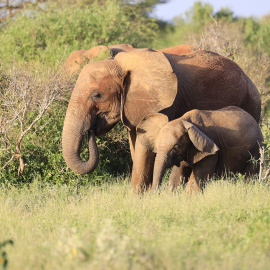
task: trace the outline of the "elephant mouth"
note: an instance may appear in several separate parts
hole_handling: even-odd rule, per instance
[[[112,121],[108,123],[108,118],[102,115],[98,115],[96,119],[96,122],[93,128],[94,131],[96,136],[100,136],[106,133],[112,129],[117,123],[119,121],[117,118],[117,121]]]
[[[179,166],[181,161],[183,161],[183,158],[181,157],[174,157],[172,160],[172,165]]]
[[[96,136],[100,136],[106,133],[112,129],[116,124],[115,122],[114,124],[108,125],[101,127],[97,127],[95,126],[94,130],[92,131],[94,131]]]
[[[85,132],[87,133],[83,136],[87,136],[86,135],[88,136],[88,141],[89,139],[92,133],[93,134],[94,132],[94,136],[96,134],[95,130],[92,128],[87,131],[89,132]]]

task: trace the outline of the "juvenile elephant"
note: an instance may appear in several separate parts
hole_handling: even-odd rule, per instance
[[[142,145],[136,138],[136,128],[142,119],[148,115],[159,112],[167,116],[170,121],[181,117],[184,113],[193,109],[218,109],[231,105],[239,106],[252,115],[258,123],[260,117],[261,105],[259,92],[252,82],[236,63],[215,53],[198,50],[186,55],[171,55],[147,49],[137,49],[130,52],[120,52],[113,58],[90,63],[85,66],[79,76],[69,102],[64,124],[62,141],[64,158],[68,166],[74,171],[81,174],[93,171],[97,167],[99,155],[94,137],[108,132],[120,119],[128,129],[131,153],[133,161],[132,176],[132,188],[139,191],[143,188],[148,188],[152,182],[155,154]],[[89,160],[84,162],[80,157],[80,148],[85,133],[89,133]]]
[[[259,172],[259,166],[254,160],[258,160],[260,156],[259,151],[260,146],[262,146],[263,138],[260,128],[254,118],[249,114],[238,107],[233,106],[229,106],[219,110],[191,110],[178,119],[168,122],[168,116],[158,113],[147,116],[137,127],[138,138],[143,145],[151,151],[157,153],[155,160],[153,182],[152,189],[156,189],[161,182],[166,169],[175,165],[179,166],[180,162],[184,161],[188,163],[190,170],[183,182],[189,180],[187,186],[188,191],[197,191],[203,188],[208,178],[214,174],[219,175],[229,172],[251,175]],[[169,182],[170,189],[174,189],[180,183],[180,177],[177,182]]]

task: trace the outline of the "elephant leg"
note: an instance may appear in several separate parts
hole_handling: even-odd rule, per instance
[[[206,157],[197,163],[192,166],[192,172],[189,180],[187,184],[186,189],[188,194],[197,193],[200,191],[203,191],[204,188],[208,179],[212,176],[215,170],[217,164],[218,156],[216,153],[215,155],[211,155]]]
[[[139,140],[136,140],[135,147],[135,151],[133,160],[132,177],[131,182],[132,188],[134,192],[139,193],[151,187],[153,176],[153,170],[155,158],[155,153],[149,151],[141,144]]]
[[[182,161],[181,163],[180,161],[180,166],[173,166],[169,179],[169,190],[172,191],[180,185],[184,185],[188,182],[188,178],[190,177],[192,170],[188,163],[184,161]]]
[[[200,188],[196,180],[193,172],[192,172],[188,182],[186,186],[186,191],[188,195],[190,195],[198,193],[200,190]]]
[[[130,148],[131,158],[132,156],[132,162],[134,159],[135,148],[136,136],[136,130],[130,130],[132,131],[128,131],[128,136]]]

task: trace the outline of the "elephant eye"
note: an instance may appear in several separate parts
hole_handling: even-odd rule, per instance
[[[175,146],[174,144],[173,150],[176,152],[181,152],[181,148],[180,145],[176,144]]]
[[[95,102],[99,101],[102,97],[102,93],[98,92],[100,91],[95,90],[91,95],[92,100]]]

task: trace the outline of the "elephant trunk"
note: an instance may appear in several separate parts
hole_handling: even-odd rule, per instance
[[[162,181],[162,179],[164,175],[167,168],[167,161],[168,157],[167,153],[158,153],[156,156],[154,168],[153,179],[152,190],[154,190],[158,188]]]
[[[63,152],[64,158],[69,168],[74,171],[80,174],[84,174],[92,172],[97,167],[99,160],[99,155],[95,139],[95,133],[89,130],[89,129],[84,127],[84,122],[77,120],[70,121],[71,117],[68,112],[64,124],[62,142]],[[87,161],[83,161],[80,156],[80,150],[85,132],[88,130],[89,159]]]

